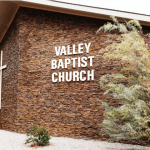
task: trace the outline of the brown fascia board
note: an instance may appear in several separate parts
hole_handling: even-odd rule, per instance
[[[44,10],[58,12],[69,14],[77,15],[82,16],[101,19],[111,20],[109,16],[112,15],[117,17],[119,21],[126,21],[132,19],[134,19],[139,20],[142,25],[145,25],[150,26],[150,16],[138,14],[131,13],[127,12],[123,12],[114,10],[105,9],[93,7],[79,5],[61,2],[49,0],[42,0],[37,2],[33,0],[23,0],[19,1],[0,1],[0,21],[1,19],[0,28],[0,43],[3,38],[16,13],[18,9],[20,6],[25,7],[31,8]]]

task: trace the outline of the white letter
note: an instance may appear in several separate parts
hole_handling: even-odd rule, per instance
[[[51,69],[56,69],[57,67],[57,59],[56,61],[55,59],[51,61]]]
[[[68,48],[68,55],[72,55],[72,53],[70,51],[70,46],[69,44],[67,50]]]
[[[66,51],[65,46],[62,46],[60,55],[64,54],[65,55],[66,55]]]
[[[74,69],[76,65],[74,64],[76,64],[75,61],[76,60],[79,58],[71,58],[73,61],[73,67]]]
[[[80,50],[84,49],[83,48],[83,43],[79,43],[81,44],[78,44],[78,53],[81,54],[84,52]]]
[[[75,52],[75,43],[73,46],[73,54],[77,54],[77,52]]]
[[[87,53],[89,53],[89,48],[91,44],[92,43],[88,43],[88,46],[85,42],[86,52]]]
[[[81,64],[80,57],[78,57],[78,67],[81,67]]]
[[[72,79],[72,72],[70,70],[69,75],[67,71],[66,73],[66,81],[70,82]]]
[[[87,73],[87,80],[90,80],[90,76],[92,81],[93,79],[94,81],[94,70],[91,70],[91,74],[90,75],[90,70],[88,70]]]
[[[62,82],[60,81],[64,82],[64,72],[60,73],[62,72],[59,72],[59,82]]]
[[[93,57],[94,59],[94,56],[88,56],[89,59],[90,57],[90,66],[92,66],[93,65],[92,60]]]
[[[60,50],[61,46],[60,45],[58,50],[56,46],[55,48],[56,56],[59,56],[60,52]]]
[[[86,67],[87,65],[87,60],[86,62],[87,58],[88,57],[82,57],[81,60],[83,64],[81,64],[82,67]]]
[[[57,73],[55,72],[53,73],[52,74],[52,82],[57,82],[57,79],[54,79],[54,75],[58,76],[57,75]]]
[[[65,68],[67,68],[67,65],[70,64],[71,60],[69,59],[65,59]]]
[[[73,81],[79,81],[79,72],[77,71],[73,71]]]
[[[86,77],[83,78],[82,74],[86,74],[86,71],[82,70],[81,72],[80,70],[80,79],[81,81],[85,81],[86,79]]]
[[[59,59],[58,66],[58,70],[61,66],[61,68],[64,68],[63,61],[62,59]]]

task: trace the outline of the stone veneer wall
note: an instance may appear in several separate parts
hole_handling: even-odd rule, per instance
[[[96,123],[101,123],[103,118],[103,110],[101,107],[101,100],[104,98],[98,82],[101,74],[104,74],[104,70],[102,70],[102,60],[97,56],[101,47],[100,43],[104,43],[106,36],[104,35],[100,36],[95,34],[97,30],[105,21],[95,19],[87,18],[52,12],[21,8],[18,13],[19,23],[19,34],[20,44],[19,49],[20,55],[19,64],[19,84],[17,106],[17,114],[16,127],[19,132],[25,132],[31,125],[31,123],[43,125],[48,128],[53,136],[85,137],[99,138],[103,135],[100,134],[100,126]],[[69,45],[83,43],[87,43],[92,42],[89,54],[89,56],[95,56],[93,66],[86,68],[78,68],[72,69],[70,65],[68,69],[60,69],[59,71],[84,70],[95,69],[95,81],[75,82],[69,82],[53,83],[51,77],[52,73],[56,71],[51,69],[51,59],[62,59],[74,56],[56,56],[54,46]],[[87,55],[85,54],[81,55],[77,55],[74,57],[82,57]]]
[[[99,49],[103,48],[115,40],[115,38],[109,41],[108,43],[106,34],[96,34],[97,29],[107,21],[83,17],[45,11],[26,8],[20,8],[6,36],[1,45],[1,47],[4,51],[4,59],[3,63],[8,63],[8,68],[3,71],[3,88],[2,111],[2,129],[15,131],[24,133],[33,124],[40,124],[49,129],[52,136],[64,136],[80,138],[92,138],[105,139],[100,131],[102,124],[104,110],[101,105],[101,101],[109,101],[111,105],[115,105],[118,103],[114,100],[106,100],[103,95],[103,91],[99,88],[99,79],[103,74],[115,72],[114,64],[110,62],[103,62],[102,58],[102,54],[99,54]],[[62,59],[73,56],[56,56],[54,46],[69,45],[83,43],[88,43],[92,42],[89,54],[77,55],[75,57],[91,56],[95,56],[92,68],[89,66],[85,68],[71,68],[71,66],[67,69],[60,69],[59,72],[63,71],[84,70],[95,69],[95,81],[73,82],[69,82],[53,83],[51,77],[54,70],[51,70],[51,59]]]
[[[7,32],[7,33],[4,38],[0,44],[0,51],[3,50],[3,65],[7,64],[7,68],[3,70],[2,79],[2,107],[0,111],[1,115],[1,119],[0,124],[2,129],[4,129],[12,131],[17,131],[15,123],[16,117],[17,102],[18,86],[18,76],[19,58],[19,34],[17,21],[15,18],[13,22],[10,27]]]

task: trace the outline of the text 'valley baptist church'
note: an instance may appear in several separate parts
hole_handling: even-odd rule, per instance
[[[80,71],[61,72],[53,72],[52,75],[52,82],[61,82],[68,81],[66,82],[75,81],[86,81],[94,80],[94,70],[90,70],[86,71],[84,70],[82,70]],[[58,60],[54,59],[51,62],[51,69],[67,69],[68,67],[68,65],[72,64],[72,68],[80,68],[80,67],[84,68],[88,66],[88,61],[90,67],[93,66],[93,60],[94,56],[89,56],[85,57],[85,56],[83,57],[76,57],[61,59]],[[78,43],[77,49],[75,44],[72,45],[72,48],[70,45],[66,46],[63,46],[55,47],[56,56],[66,55],[65,56],[87,53],[86,54],[90,53],[89,52],[91,43],[80,43],[79,45]]]

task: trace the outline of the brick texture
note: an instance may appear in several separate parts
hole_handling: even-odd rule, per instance
[[[2,103],[1,116],[1,120],[0,125],[1,123],[1,128],[4,129],[12,131],[17,131],[15,124],[16,116],[17,103],[18,85],[18,75],[19,57],[19,48],[18,35],[19,37],[18,31],[18,27],[16,19],[15,19],[11,25],[1,44],[0,45],[0,50],[3,50],[3,65],[7,64],[7,68],[3,70],[2,89]]]
[[[104,97],[103,92],[99,85],[99,80],[101,76],[107,73],[112,73],[116,71],[112,62],[105,62],[102,60],[102,56],[99,52],[100,48],[104,48],[109,44],[106,34],[103,33],[99,34],[95,34],[99,27],[103,25],[106,21],[102,20],[76,16],[52,12],[50,12],[25,8],[20,8],[1,45],[0,49],[4,51],[4,59],[3,63],[8,64],[8,68],[3,71],[3,82],[1,120],[2,129],[25,133],[32,124],[40,124],[48,129],[53,136],[63,136],[79,138],[94,138],[102,140],[107,140],[102,134],[101,131],[104,109],[101,105],[101,101],[109,101],[111,105],[117,105],[117,101],[113,100],[108,100]],[[88,66],[85,68],[73,68],[69,65],[68,69],[52,70],[51,67],[51,59],[62,59],[74,57],[74,56],[56,56],[54,48],[56,46],[64,46],[82,43],[88,43],[91,42],[91,45],[89,54],[84,53],[81,55],[76,55],[75,57],[91,56],[95,56],[92,67]],[[62,82],[52,83],[52,72],[59,72],[87,70],[95,70],[95,81]]]

